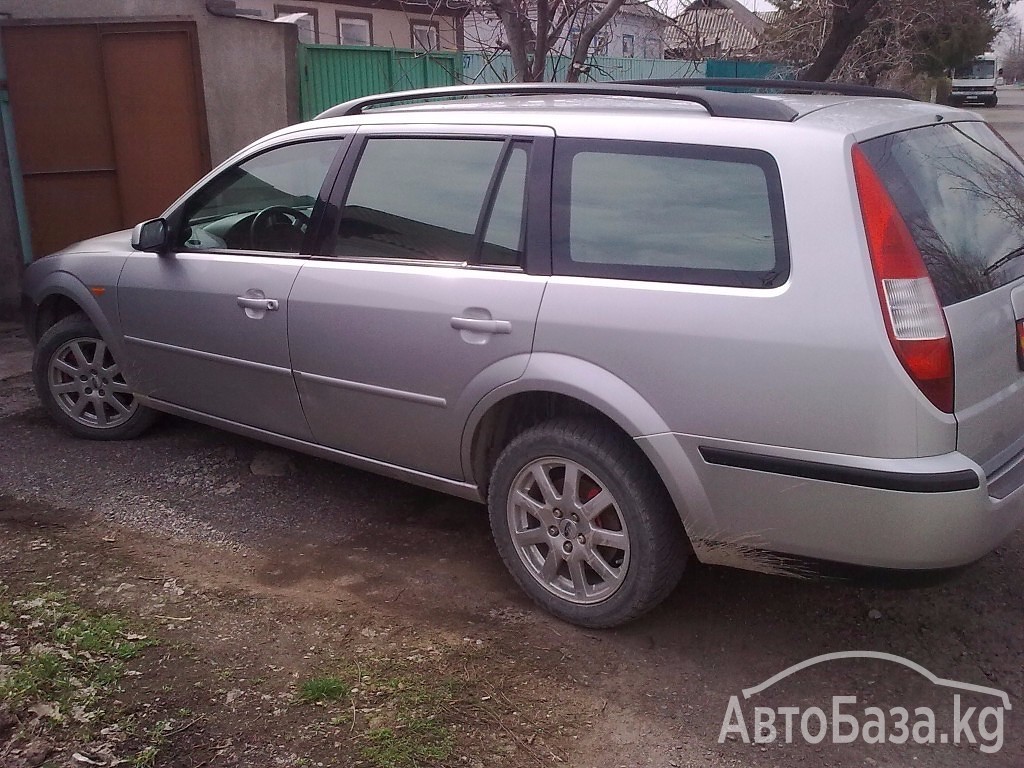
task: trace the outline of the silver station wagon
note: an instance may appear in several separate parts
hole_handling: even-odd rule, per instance
[[[161,411],[487,504],[498,551],[515,580],[540,605],[563,620],[597,628],[623,623],[651,609],[675,588],[689,559],[796,576],[838,570],[942,571],[979,559],[1019,525],[1024,505],[1024,164],[972,113],[837,85],[825,93],[734,93],[695,86],[621,84],[485,86],[391,94],[356,100],[261,139],[223,163],[158,218],[126,231],[82,242],[32,264],[25,277],[27,327],[37,347],[33,377],[51,417],[79,438],[120,439],[138,436]]]

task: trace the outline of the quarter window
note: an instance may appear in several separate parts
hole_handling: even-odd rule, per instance
[[[629,142],[591,142],[583,140],[563,140],[556,151],[556,202],[555,211],[556,271],[566,274],[770,288],[784,281],[788,273],[788,252],[778,171],[770,155],[754,150]]]
[[[406,138],[368,138],[363,150],[342,209],[332,250],[335,256],[517,265],[521,258],[528,144],[501,140]]]
[[[334,139],[289,145],[269,150],[223,172],[198,192],[186,206],[178,247],[185,249],[233,249],[293,253],[299,252],[318,196],[329,168],[345,139]]]

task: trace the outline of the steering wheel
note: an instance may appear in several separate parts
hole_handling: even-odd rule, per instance
[[[287,206],[271,205],[257,212],[250,222],[249,234],[250,246],[262,250],[297,250],[310,219],[305,213]]]

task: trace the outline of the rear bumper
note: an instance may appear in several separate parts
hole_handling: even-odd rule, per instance
[[[882,459],[810,452],[718,441],[681,434],[664,434],[639,439],[649,456],[656,453],[663,460],[656,461],[679,507],[698,557],[704,562],[728,564],[763,571],[799,573],[782,558],[765,555],[773,553],[873,568],[923,570],[954,568],[981,558],[1015,530],[1024,519],[1024,456],[1014,466],[1001,470],[993,485],[976,463],[959,453],[912,459]],[[674,453],[678,461],[663,461]]]

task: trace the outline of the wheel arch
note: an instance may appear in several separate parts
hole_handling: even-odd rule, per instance
[[[115,354],[123,357],[124,351],[120,334],[115,331],[107,316],[101,308],[97,299],[80,280],[68,272],[56,271],[47,276],[46,285],[42,290],[31,296],[30,316],[26,318],[27,331],[34,342],[38,341],[45,331],[64,318],[76,313],[81,313],[89,319],[106,342],[112,347]]]
[[[479,488],[481,497],[486,500],[491,471],[499,453],[516,435],[542,421],[560,416],[575,415],[602,420],[633,442],[652,467],[670,496],[685,527],[693,504],[692,489],[683,488],[674,478],[681,475],[697,478],[689,459],[676,442],[674,450],[668,441],[650,441],[637,438],[670,432],[669,428],[653,408],[640,394],[612,372],[581,359],[550,353],[533,354],[526,370],[519,379],[494,389],[478,402],[467,420],[462,443],[462,460],[465,476]]]

